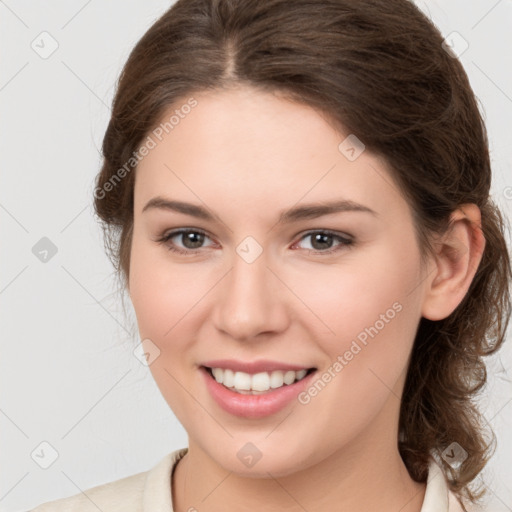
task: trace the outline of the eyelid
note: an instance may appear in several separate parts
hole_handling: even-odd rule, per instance
[[[299,240],[301,240],[305,237],[312,234],[317,233],[327,234],[328,235],[341,238],[348,242],[349,241],[353,241],[354,236],[347,234],[349,233],[340,232],[333,230],[325,228],[318,228],[316,229],[310,229],[304,232],[299,233],[297,236],[301,235]]]
[[[327,255],[335,253],[340,251],[344,248],[348,249],[350,246],[354,245],[354,237],[348,234],[342,233],[328,229],[324,228],[319,228],[317,229],[311,229],[305,232],[302,232],[300,238],[294,243],[292,247],[306,238],[314,234],[319,233],[335,238],[342,242],[341,245],[335,246],[331,248],[324,250],[306,249],[311,253],[322,255]]]
[[[335,231],[330,229],[322,228],[318,228],[305,231],[295,235],[294,239],[299,238],[293,243],[293,247],[309,236],[319,233],[338,239],[341,243],[338,245],[325,250],[305,249],[310,253],[326,256],[340,251],[343,249],[350,249],[355,243],[354,238],[352,235]],[[188,227],[181,227],[165,232],[154,241],[162,244],[170,251],[187,256],[192,256],[200,254],[202,250],[208,247],[201,247],[194,249],[183,249],[173,244],[168,244],[169,240],[177,236],[189,233],[197,233],[203,235],[213,241],[213,238],[206,231],[200,228]]]
[[[182,227],[166,231],[161,235],[155,241],[166,245],[169,240],[177,236],[189,233],[197,233],[203,235],[211,240],[214,238],[210,236],[207,231],[199,228],[187,227]],[[201,249],[205,249],[205,247],[202,247],[195,250],[191,249],[187,249],[175,248],[176,252],[192,254],[197,254]],[[166,247],[171,250],[170,246]]]

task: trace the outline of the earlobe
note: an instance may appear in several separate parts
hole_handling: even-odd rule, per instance
[[[422,309],[422,316],[431,320],[441,320],[449,316],[462,301],[468,290],[475,275],[482,258],[485,246],[485,239],[481,226],[481,211],[475,204],[465,204],[452,213],[450,226],[448,230],[436,243],[436,253],[434,259],[434,268],[426,282],[425,294]]]

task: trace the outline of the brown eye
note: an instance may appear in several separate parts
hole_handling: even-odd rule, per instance
[[[347,237],[328,231],[314,231],[305,234],[300,240],[311,239],[310,248],[306,247],[308,250],[319,253],[328,254],[335,252],[353,244],[353,240]],[[339,243],[333,247],[335,240]]]
[[[206,238],[210,238],[203,232],[198,230],[186,229],[180,229],[167,233],[157,240],[159,242],[164,244],[169,250],[182,254],[192,254],[197,253],[196,249],[201,249]],[[181,243],[183,247],[180,247],[177,241]],[[176,242],[172,240],[176,238]]]
[[[203,233],[194,232],[190,231],[191,232],[183,232],[173,236],[179,236],[184,246],[188,249],[194,249],[199,248],[202,244],[204,240],[205,236]]]

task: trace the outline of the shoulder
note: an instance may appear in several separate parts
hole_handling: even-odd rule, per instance
[[[72,496],[45,503],[35,508],[32,512],[79,512],[85,512],[102,510],[111,512],[124,510],[129,511],[135,511],[142,510],[139,505],[143,491],[145,479],[148,472],[142,472],[137,474],[88,489]]]
[[[100,510],[104,512],[142,512],[154,500],[161,502],[167,502],[171,507],[167,510],[172,511],[171,474],[176,463],[186,452],[188,448],[182,448],[166,455],[152,469],[110,482],[90,488],[75,495],[42,504],[31,510],[30,512],[96,512]]]

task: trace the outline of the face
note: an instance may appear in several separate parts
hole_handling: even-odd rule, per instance
[[[381,159],[364,149],[311,108],[255,89],[242,89],[194,94],[197,104],[170,129],[150,133],[155,143],[136,169],[133,236],[128,286],[146,351],[150,353],[150,369],[164,397],[188,433],[190,449],[230,471],[250,475],[286,475],[338,454],[374,454],[383,446],[395,443],[401,392],[416,330],[421,317],[423,273],[410,209]],[[176,105],[164,117],[165,122],[181,104]],[[340,208],[322,208],[332,202]],[[206,368],[216,367],[214,378]]]

